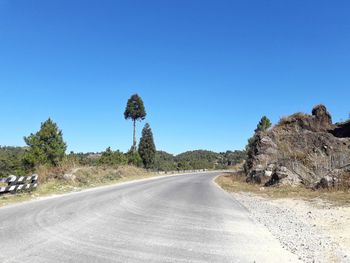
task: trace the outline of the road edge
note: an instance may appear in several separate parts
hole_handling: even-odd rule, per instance
[[[2,206],[0,206],[0,210],[13,207],[22,205],[24,204],[38,202],[46,200],[59,198],[72,195],[79,194],[87,192],[95,191],[101,189],[106,189],[116,187],[121,187],[123,186],[140,182],[149,181],[160,179],[169,178],[179,176],[192,175],[196,174],[209,173],[221,172],[219,171],[201,171],[199,172],[195,172],[181,173],[165,175],[156,175],[145,178],[137,179],[131,179],[130,181],[118,182],[110,184],[79,189],[68,192],[62,193],[56,193],[58,194],[53,193],[47,196],[34,197],[30,199],[7,204]]]

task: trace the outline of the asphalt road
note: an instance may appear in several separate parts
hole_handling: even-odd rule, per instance
[[[254,222],[249,216],[249,212],[230,196],[212,182],[217,173],[203,173],[159,178],[106,187],[0,208],[0,262],[125,262],[259,262],[295,262],[295,257],[281,247],[265,227]]]

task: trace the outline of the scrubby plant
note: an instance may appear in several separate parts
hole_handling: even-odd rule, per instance
[[[122,152],[118,151],[112,151],[110,147],[108,147],[102,154],[98,162],[99,165],[116,166],[123,165],[127,163],[127,158]]]
[[[127,154],[126,152],[127,162],[130,166],[131,165],[138,167],[142,167],[143,165],[142,159],[141,158],[138,152],[134,152],[133,149],[130,149],[128,152]]]

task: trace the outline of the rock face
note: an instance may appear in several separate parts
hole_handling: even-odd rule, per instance
[[[253,144],[248,154],[246,170],[248,176],[247,180],[252,182],[263,183],[268,186],[277,184],[282,185],[297,185],[302,184],[308,187],[321,188],[338,185],[347,185],[350,181],[350,122],[339,124],[332,124],[332,119],[325,106],[319,105],[312,110],[312,115],[297,113],[283,119],[275,126],[267,131],[257,133]]]

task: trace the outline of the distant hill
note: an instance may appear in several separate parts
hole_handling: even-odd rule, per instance
[[[246,156],[245,151],[230,151],[218,153],[212,151],[204,150],[196,150],[192,151],[188,151],[175,156],[166,152],[162,151],[158,151],[156,154],[155,169],[162,171],[177,170],[183,170],[206,169],[223,169],[236,164],[243,162]]]
[[[157,151],[153,168],[154,170],[163,171],[189,170],[202,169],[224,169],[244,161],[246,155],[245,151],[229,151],[218,153],[206,150],[195,150],[193,151],[188,151],[175,156],[164,151]],[[26,169],[23,159],[26,147],[20,147],[0,146],[0,177],[4,177],[11,174],[20,175],[24,175],[29,173],[32,171]],[[82,166],[112,165],[111,164],[101,163],[101,158],[104,153],[77,153],[71,152],[65,156],[65,165]],[[119,158],[115,163],[115,165],[123,165],[127,164],[127,160],[126,155],[118,151],[113,151],[114,157]],[[123,154],[126,158],[121,158]]]

